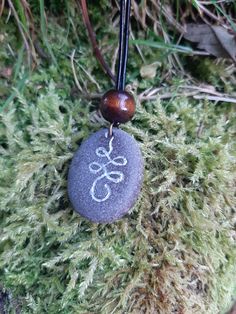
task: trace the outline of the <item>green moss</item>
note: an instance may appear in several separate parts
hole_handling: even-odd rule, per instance
[[[89,101],[79,93],[71,97],[74,84],[70,61],[70,53],[76,46],[75,66],[79,80],[84,90],[91,94],[107,90],[111,85],[107,77],[101,70],[92,54],[81,20],[75,19],[64,24],[49,17],[48,35],[59,66],[52,66],[41,60],[37,69],[30,75],[22,66],[15,80],[8,83],[13,96],[5,104],[6,94],[1,98],[4,109],[0,115],[0,307],[2,300],[9,313],[15,313],[17,308],[21,308],[22,313],[48,313],[52,314],[95,313],[224,313],[231,304],[236,292],[235,203],[235,110],[231,104],[219,104],[182,97],[174,97],[169,101],[150,101],[137,105],[137,112],[133,121],[121,127],[135,136],[141,147],[145,161],[145,178],[141,195],[136,205],[124,219],[111,225],[95,225],[75,214],[67,198],[66,183],[68,167],[73,154],[83,140],[103,125],[92,120],[96,101]],[[135,50],[130,50],[130,70],[137,66],[135,76],[138,92],[162,81],[159,76],[155,81],[142,81],[139,76],[140,61]],[[101,46],[108,44],[101,34],[108,32],[104,21],[99,15],[99,6],[94,4],[94,21],[99,21],[102,29],[98,30]],[[181,84],[187,83],[177,75],[170,80],[173,86],[173,96]],[[3,52],[6,64],[14,64],[15,59]],[[153,61],[155,52],[147,50],[144,56]],[[14,88],[25,75],[24,88]],[[161,69],[164,73],[169,66],[166,58]],[[106,57],[111,55],[112,47],[108,46]],[[110,30],[107,36],[114,37],[114,31]],[[107,9],[107,4],[103,2],[102,12]]]
[[[68,202],[66,190],[66,179],[69,162],[78,144],[98,127],[88,123],[89,107],[83,99],[72,102],[58,95],[55,82],[45,83],[45,89],[30,102],[20,95],[1,116],[1,192],[0,280],[6,289],[20,298],[24,313],[92,313],[131,312],[142,308],[148,311],[154,310],[170,313],[174,310],[195,313],[213,313],[223,311],[230,303],[232,294],[235,290],[235,258],[233,214],[234,198],[233,182],[235,178],[233,148],[235,114],[230,106],[216,109],[211,103],[190,104],[185,98],[173,102],[174,112],[167,106],[158,102],[148,103],[152,108],[152,114],[140,105],[133,123],[125,126],[126,130],[135,135],[142,149],[146,166],[146,176],[140,199],[130,214],[122,220],[111,225],[94,225],[74,213]],[[200,136],[198,130],[200,121],[204,124]]]
[[[229,94],[234,91],[234,87],[230,81],[231,74],[232,76],[231,70],[227,69],[229,65],[226,60],[220,60],[213,58],[205,58],[201,59],[198,57],[196,57],[191,60],[187,58],[188,62],[186,63],[186,67],[194,77],[195,77],[201,82],[207,83],[213,85],[216,89]]]

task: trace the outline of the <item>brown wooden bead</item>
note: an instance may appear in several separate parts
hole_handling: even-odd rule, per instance
[[[103,117],[107,120],[112,123],[124,123],[132,119],[133,116],[135,112],[135,101],[132,95],[125,91],[111,90],[109,90],[109,91],[105,93],[101,100],[100,105],[100,110]]]

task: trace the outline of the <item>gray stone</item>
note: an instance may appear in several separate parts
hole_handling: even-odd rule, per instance
[[[83,216],[94,222],[101,223],[110,223],[115,221],[125,215],[134,204],[139,194],[143,178],[143,159],[138,144],[132,136],[125,132],[117,128],[113,128],[113,136],[109,137],[107,129],[102,129],[92,135],[86,140],[82,144],[75,154],[72,160],[69,171],[68,180],[68,194],[71,202],[75,210]]]

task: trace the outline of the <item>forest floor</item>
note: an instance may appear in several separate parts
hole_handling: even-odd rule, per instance
[[[107,125],[97,112],[99,100],[103,93],[113,86],[113,82],[100,66],[93,52],[80,10],[74,1],[19,1],[3,1],[0,8],[0,313],[47,313],[51,314],[94,313],[206,314],[226,313],[232,305],[236,296],[236,211],[235,207],[236,151],[236,73],[234,48],[236,10],[234,1],[216,1],[214,5],[206,1],[165,2],[153,1],[132,1],[131,36],[127,75],[127,89],[133,93],[137,104],[136,115],[132,121],[120,127],[136,137],[145,159],[145,178],[138,202],[124,218],[113,224],[93,224],[74,212],[68,200],[66,179],[71,158],[82,141],[99,128]],[[118,3],[102,0],[89,3],[89,13],[102,54],[114,74],[117,60],[118,28]],[[209,41],[198,46],[201,39],[193,28],[204,24],[204,33],[209,32]],[[189,28],[188,34],[184,35],[186,24]]]

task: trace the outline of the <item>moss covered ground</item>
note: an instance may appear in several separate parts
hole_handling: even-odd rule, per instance
[[[73,154],[83,140],[106,123],[100,119],[96,112],[99,96],[113,85],[103,72],[94,56],[80,15],[74,6],[68,4],[66,13],[55,12],[52,6],[47,18],[47,33],[41,43],[49,57],[38,56],[38,65],[33,71],[28,69],[26,56],[14,19],[7,20],[8,8],[0,20],[0,67],[12,70],[12,76],[1,75],[0,82],[0,299],[0,313],[47,313],[51,314],[94,313],[159,313],[163,314],[226,313],[236,297],[236,272],[235,157],[236,112],[234,103],[217,101],[204,97],[196,99],[186,91],[186,87],[200,86],[213,87],[220,92],[235,95],[235,67],[225,61],[207,57],[177,54],[185,72],[179,69],[172,50],[141,47],[142,57],[131,43],[128,70],[128,83],[137,100],[137,111],[133,121],[121,127],[134,136],[139,143],[145,160],[145,178],[141,194],[135,207],[122,220],[109,225],[93,224],[74,213],[67,197],[66,182],[68,167]],[[118,32],[109,13],[106,22],[103,17],[112,8],[104,0],[97,4],[91,4],[90,11],[100,45],[108,63],[112,64]],[[164,94],[145,98],[145,91],[160,85]],[[75,48],[74,65],[81,91],[75,83],[71,63],[71,54]],[[135,36],[144,37],[144,32],[133,22]],[[148,68],[143,66],[159,62]],[[155,37],[150,30],[147,36]],[[34,14],[41,14],[33,7]],[[46,49],[49,42],[51,50]]]

